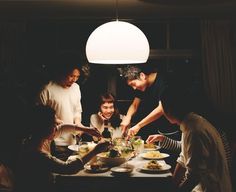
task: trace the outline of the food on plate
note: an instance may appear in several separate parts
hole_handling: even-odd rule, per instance
[[[90,163],[90,167],[92,171],[96,171],[102,169],[104,167],[104,163],[103,163],[99,161],[97,161],[93,162],[91,165]]]
[[[159,164],[157,160],[152,160],[150,161],[144,165],[145,168],[150,169],[156,170],[157,169],[162,169],[162,165],[160,163]]]
[[[78,146],[77,144],[79,153],[84,154],[85,154],[92,150],[96,145],[95,143],[91,142],[83,142],[82,144]]]
[[[116,166],[120,165],[128,160],[126,159],[128,158],[126,158],[122,156],[121,155],[118,150],[112,149],[109,150],[111,151],[100,153],[96,156],[100,159],[98,160],[102,161],[105,164],[109,166]]]
[[[145,157],[148,158],[163,158],[163,155],[159,152],[161,151],[149,151],[145,153]]]
[[[144,148],[153,149],[157,148],[155,147],[157,146],[153,143],[145,143],[144,146]]]

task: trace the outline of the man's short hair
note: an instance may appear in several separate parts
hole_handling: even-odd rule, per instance
[[[64,78],[69,74],[75,69],[78,69],[80,72],[80,78],[78,79],[82,79],[82,81],[86,80],[89,77],[90,73],[90,68],[87,63],[85,63],[79,55],[71,53],[64,53],[66,54],[62,54],[58,55],[56,59],[55,58],[55,63],[51,68],[52,79],[56,81],[59,81]]]
[[[148,74],[153,73],[157,71],[152,67],[154,66],[151,66],[146,63],[144,64],[140,64],[134,65],[136,64],[128,65],[123,66],[125,67],[118,68],[118,70],[120,74],[121,77],[126,80],[133,80],[138,79],[140,78],[140,74],[141,72],[147,75],[150,75]]]
[[[124,67],[118,68],[118,70],[120,74],[121,77],[126,80],[130,80],[139,79],[140,73],[141,73],[141,69],[139,68],[135,65],[127,65]]]

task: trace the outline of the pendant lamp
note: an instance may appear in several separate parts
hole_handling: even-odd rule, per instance
[[[149,43],[144,33],[136,26],[128,22],[118,20],[118,15],[117,6],[118,2],[116,0],[116,15],[117,17],[116,21],[107,22],[101,25],[94,30],[89,37],[86,44],[86,57],[90,63],[101,64],[133,64],[144,63],[148,60],[150,50]]]

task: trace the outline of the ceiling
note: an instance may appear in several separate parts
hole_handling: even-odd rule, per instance
[[[64,19],[69,18],[90,20],[99,19],[116,19],[116,11],[117,9],[119,19],[134,19],[153,20],[161,18],[194,17],[235,17],[236,4],[236,0],[164,0],[23,0],[25,1],[17,0],[0,0],[0,19],[41,19],[47,18],[58,19]]]

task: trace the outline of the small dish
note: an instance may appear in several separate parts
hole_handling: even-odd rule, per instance
[[[116,167],[112,167],[111,170],[112,174],[118,176],[129,175],[133,170],[133,168],[126,166],[118,166]]]
[[[90,163],[88,163],[84,165],[85,172],[86,171],[92,173],[100,173],[105,172],[109,170],[109,167],[105,166],[94,168],[91,167]]]
[[[80,152],[84,153],[89,151],[93,149],[96,145],[95,143],[91,142],[84,142],[83,144],[77,145],[79,144],[69,145],[68,147],[69,149],[76,152]]]

